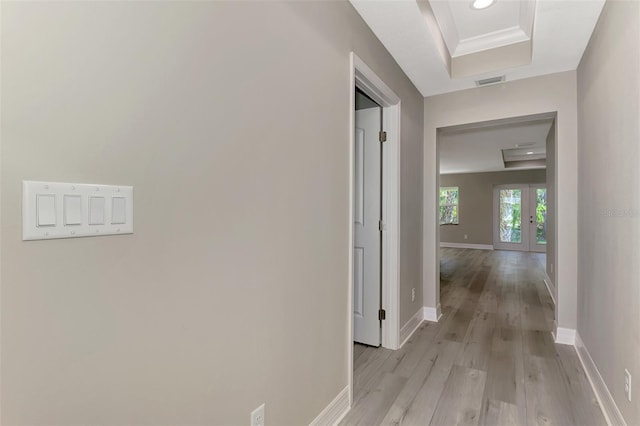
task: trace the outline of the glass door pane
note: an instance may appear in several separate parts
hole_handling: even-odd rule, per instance
[[[536,234],[536,239],[535,237],[536,244],[546,244],[546,213],[547,209],[546,196],[546,188],[536,188],[536,200],[535,204],[536,208],[535,212]]]
[[[522,189],[501,189],[499,192],[499,234],[500,242],[507,243],[522,243]]]

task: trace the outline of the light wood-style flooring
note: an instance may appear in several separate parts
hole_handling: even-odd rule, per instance
[[[341,424],[351,425],[606,425],[605,420],[573,347],[554,343],[550,332],[553,321],[553,303],[543,283],[544,254],[460,249],[442,249],[441,266],[441,300],[443,315],[438,323],[424,322],[405,345],[397,351],[355,344],[354,361],[354,405]]]

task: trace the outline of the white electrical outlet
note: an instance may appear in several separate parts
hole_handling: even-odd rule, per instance
[[[632,396],[631,391],[632,390],[631,385],[632,385],[631,378],[631,374],[626,368],[625,371],[625,393],[628,400],[629,401],[631,401]]]
[[[468,239],[468,235],[466,234],[464,234],[464,238],[465,240]]]
[[[263,403],[251,413],[251,426],[264,426],[265,424],[265,404]]]
[[[412,302],[415,301],[415,288],[412,288],[411,298]]]

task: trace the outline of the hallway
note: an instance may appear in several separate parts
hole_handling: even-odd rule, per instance
[[[470,425],[602,425],[606,423],[573,347],[554,344],[550,331],[553,323],[553,303],[542,281],[545,254],[461,249],[441,249],[441,302],[443,315],[439,323],[424,322],[400,351],[354,345],[354,405],[341,424]]]

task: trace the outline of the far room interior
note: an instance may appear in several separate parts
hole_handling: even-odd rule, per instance
[[[437,129],[437,144],[439,164],[438,221],[439,247],[463,250],[506,250],[535,253],[529,256],[537,260],[533,263],[541,268],[541,279],[555,301],[555,292],[553,275],[555,260],[555,207],[555,184],[556,166],[555,157],[556,113],[550,112],[539,114],[445,127]],[[440,250],[440,265],[447,261],[446,254],[452,252]]]

